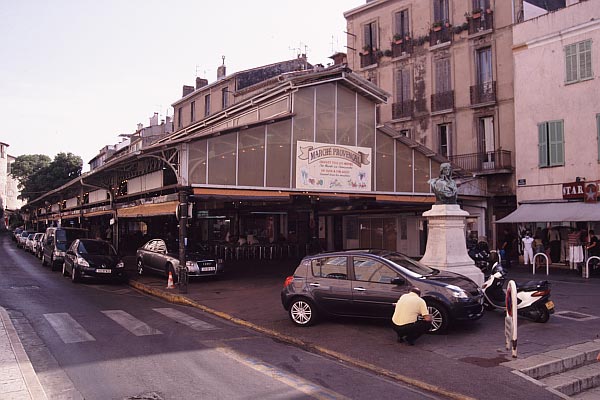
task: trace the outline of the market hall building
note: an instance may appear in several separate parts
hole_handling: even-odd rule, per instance
[[[184,86],[183,97],[174,103],[174,130],[149,145],[141,145],[133,137],[130,145],[109,157],[99,166],[57,189],[29,202],[24,208],[28,213],[28,224],[40,231],[47,225],[86,226],[94,236],[111,239],[122,251],[132,251],[146,240],[156,237],[172,238],[178,235],[178,215],[188,214],[186,234],[188,246],[203,245],[220,253],[241,236],[269,245],[269,256],[300,256],[309,251],[355,248],[386,248],[417,257],[425,252],[427,224],[422,215],[435,201],[427,180],[439,174],[439,165],[447,160],[414,141],[377,122],[378,105],[387,101],[387,93],[350,70],[343,64],[326,68],[309,66],[304,57],[225,76],[225,66],[219,67],[218,78],[213,84],[197,77],[196,87]],[[230,251],[225,257],[263,257],[267,254]],[[182,200],[189,203],[187,211],[178,208]]]

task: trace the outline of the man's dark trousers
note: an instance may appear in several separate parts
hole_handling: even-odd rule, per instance
[[[416,322],[408,324],[400,325],[392,324],[394,329],[398,335],[398,339],[402,339],[406,340],[410,344],[414,344],[414,341],[418,338],[423,334],[427,332],[431,329],[431,322],[423,320],[417,320]]]

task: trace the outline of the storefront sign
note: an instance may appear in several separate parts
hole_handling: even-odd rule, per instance
[[[331,144],[297,141],[296,172],[296,188],[309,189],[347,190],[358,191],[371,191],[371,157],[372,149],[363,147],[335,145]]]
[[[586,183],[585,188],[584,202],[587,203],[595,203],[597,202],[598,194],[598,184],[596,183]]]
[[[562,191],[563,199],[584,199],[584,188],[585,182],[573,182],[571,183],[566,183],[562,185]]]

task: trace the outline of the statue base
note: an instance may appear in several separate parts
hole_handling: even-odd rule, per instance
[[[484,276],[480,269],[476,267],[474,262],[469,256],[467,251],[465,235],[465,220],[469,213],[461,209],[459,205],[455,204],[437,204],[432,206],[431,210],[423,213],[423,216],[428,218],[428,237],[425,254],[420,262],[433,268],[453,272],[468,277],[481,287],[484,281]]]

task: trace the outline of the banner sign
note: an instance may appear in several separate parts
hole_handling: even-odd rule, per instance
[[[506,350],[512,350],[512,357],[517,358],[517,292],[516,283],[512,280],[508,282],[505,301],[506,308],[505,325],[505,330]]]
[[[347,190],[362,191],[371,191],[371,159],[372,149],[363,147],[336,145],[322,143],[298,141],[296,157],[296,188],[309,189]]]

